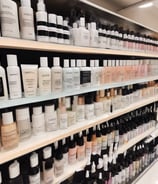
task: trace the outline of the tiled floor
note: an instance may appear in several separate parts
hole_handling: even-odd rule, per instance
[[[158,184],[158,161],[143,175],[135,184]]]

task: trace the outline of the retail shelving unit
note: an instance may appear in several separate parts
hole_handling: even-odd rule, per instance
[[[117,117],[134,110],[154,102],[158,101],[158,96],[154,96],[146,99],[143,99],[124,108],[116,111],[110,114],[106,114],[99,117],[95,117],[91,120],[85,120],[85,121],[71,126],[65,130],[58,130],[54,132],[45,132],[38,136],[32,136],[29,140],[21,141],[17,147],[11,150],[6,150],[8,151],[2,150],[0,153],[0,164],[4,164],[6,162],[24,155],[28,153],[43,147],[52,143],[59,140],[81,131],[102,123],[109,120]],[[93,54],[120,56],[126,56],[133,57],[133,56],[145,58],[158,58],[158,54],[132,51],[108,49],[94,48],[81,47],[69,45],[46,43],[16,39],[8,38],[0,38],[0,48],[5,49],[27,50],[32,51],[41,51],[63,53],[88,54],[95,55]],[[45,96],[38,96],[30,98],[24,98],[13,100],[0,100],[0,109],[3,109],[16,106],[24,105],[32,103],[38,103],[38,102],[50,100],[62,97],[75,95],[77,94],[81,94],[93,91],[106,89],[119,87],[127,85],[133,84],[150,81],[158,79],[158,76],[152,76],[148,77],[140,78],[133,80],[126,81],[115,83],[111,83],[104,85],[73,91],[62,92],[57,94],[53,94]],[[65,173],[61,177],[56,178],[54,183],[59,183],[69,177],[74,173],[76,169],[82,168],[86,165],[86,160],[81,161],[83,162],[79,162],[72,166],[68,166]],[[147,131],[131,140],[127,143],[119,147],[118,154],[123,152],[153,132],[154,128],[152,128]],[[85,1],[80,0],[81,2]]]

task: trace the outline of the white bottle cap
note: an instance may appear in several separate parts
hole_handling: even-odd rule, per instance
[[[16,159],[9,167],[9,178],[12,179],[18,177],[20,174],[20,170],[19,163]]]
[[[96,31],[96,22],[91,22],[91,29],[95,29]]]
[[[48,67],[48,58],[46,57],[40,57],[40,66],[43,67]]]
[[[46,105],[45,108],[45,112],[49,113],[53,113],[55,109],[54,105]]]
[[[68,59],[64,59],[64,68],[68,68],[69,66],[69,60]]]
[[[48,19],[49,23],[53,23],[56,24],[56,20],[57,18],[56,14],[51,14],[53,13],[49,14],[48,15]]]
[[[85,27],[85,18],[84,17],[80,17],[79,27],[80,26],[81,27]]]
[[[82,65],[81,64],[81,60],[79,59],[77,59],[77,67],[81,67]]]
[[[86,173],[85,178],[90,178],[89,170],[86,170]]]
[[[71,67],[75,67],[76,66],[75,61],[75,59],[71,59]]]
[[[100,171],[99,175],[99,179],[102,180],[102,173]]]
[[[76,22],[73,23],[73,28],[77,28],[78,27]]]
[[[58,147],[58,142],[57,140],[54,144],[55,149],[59,148]]]
[[[99,67],[99,60],[95,60],[95,67]]]
[[[7,55],[7,62],[8,66],[17,66],[17,55],[9,55],[11,54]]]
[[[38,0],[37,7],[37,11],[45,11],[46,8],[45,7],[44,0]]]
[[[62,145],[65,145],[66,141],[65,137],[63,140],[62,138]]]
[[[31,3],[30,0],[21,0],[21,6],[24,7],[31,7]]]
[[[57,24],[59,25],[63,25],[63,17],[61,16],[57,16]]]
[[[94,67],[95,65],[95,60],[90,60],[90,67]]]
[[[22,108],[16,109],[16,120],[19,121],[23,120],[30,119],[29,108],[28,107],[26,108]]]
[[[0,170],[0,184],[2,184],[2,175]]]
[[[30,165],[33,169],[33,167],[37,167],[38,165],[38,154],[35,152],[33,152],[30,157]]]
[[[94,161],[92,164],[91,173],[95,173],[96,171],[96,167]]]
[[[52,155],[52,151],[50,146],[43,149],[43,158],[46,159],[50,158]]]
[[[103,60],[103,64],[105,68],[106,67],[108,62],[107,60]]]
[[[5,125],[13,123],[13,116],[12,112],[8,112],[6,113],[2,113],[2,117],[3,125]]]
[[[40,106],[38,107],[34,107],[33,110],[33,114],[38,115],[38,114],[42,114],[42,107]]]
[[[63,23],[64,26],[68,27],[68,21],[66,20],[64,20]]]
[[[59,66],[60,60],[60,58],[59,57],[55,57],[54,56],[53,61],[54,66]]]

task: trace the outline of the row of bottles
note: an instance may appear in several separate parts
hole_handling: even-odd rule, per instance
[[[152,51],[156,52],[158,49],[157,47],[158,43],[157,39],[148,35],[138,33],[131,30],[126,30],[118,25],[112,24],[106,24],[96,22],[96,18],[92,15],[88,15],[81,10],[78,13],[77,9],[71,11],[69,18],[63,18],[63,16],[52,13],[47,13],[46,7],[44,1],[45,0],[38,0],[37,5],[37,10],[35,14],[36,20],[34,24],[34,15],[30,0],[25,1],[21,0],[21,5],[19,8],[19,17],[17,10],[17,5],[14,1],[10,0],[2,0],[0,8],[1,16],[1,20],[2,36],[7,37],[12,37],[25,39],[32,40],[36,40],[44,42],[51,42],[63,44],[72,44],[81,46],[85,46],[105,48],[122,49],[138,51]],[[19,22],[20,24],[20,31],[19,28]],[[36,29],[36,34],[34,33]],[[14,29],[11,28],[14,27]]]
[[[157,75],[157,71],[158,65],[155,65],[154,60],[102,60],[102,67],[98,59],[94,60],[78,59],[77,60],[73,59],[63,59],[63,67],[61,67],[60,57],[53,57],[53,65],[50,69],[48,66],[48,57],[40,57],[40,67],[36,64],[29,65],[27,64],[21,64],[22,80],[21,80],[20,69],[18,65],[17,56],[15,55],[7,55],[7,59],[8,67],[6,68],[7,74],[7,81],[6,78],[4,67],[0,67],[0,75],[1,79],[0,84],[1,84],[0,99],[7,99],[8,95],[7,82],[9,87],[9,95],[10,99],[22,98],[22,90],[21,81],[24,89],[24,97],[30,97],[38,95],[47,95],[52,93],[56,93],[64,91],[70,91],[85,88],[99,86],[109,83],[114,82],[119,82],[126,81],[134,79],[141,78],[148,76],[153,76]]]
[[[133,87],[126,86],[122,88],[88,93],[78,96],[67,97],[54,100],[52,103],[50,102],[43,107],[41,106],[35,106],[32,108],[27,107],[29,106],[16,108],[14,112],[10,111],[2,113],[1,138],[2,144],[5,149],[8,149],[17,146],[19,140],[28,138],[33,134],[35,136],[43,134],[44,132],[48,132],[55,131],[61,129],[66,129],[70,126],[82,122],[86,120],[90,120],[103,115],[107,115],[118,110],[123,109],[134,103],[146,98],[156,95],[158,90],[156,82],[156,88],[155,85],[149,86],[142,84],[138,84],[131,86]],[[152,109],[148,109],[144,112],[152,112]],[[133,128],[134,130],[136,125],[133,122]],[[127,130],[122,128],[122,137],[123,135],[123,130]],[[145,121],[140,121],[140,124],[144,122]],[[147,130],[148,126],[144,129]],[[119,91],[122,93],[116,93]],[[124,127],[124,124],[121,125]],[[148,120],[148,118],[145,119]]]
[[[87,163],[85,170],[86,182],[90,179],[103,179],[112,180],[116,179],[121,172],[122,169],[130,169],[131,175],[130,177],[128,171],[124,177],[127,183],[141,172],[157,156],[158,152],[154,152],[158,142],[151,143],[147,142],[147,143],[142,142],[131,148],[123,154],[117,154],[118,148],[126,143],[133,138],[143,133],[152,127],[155,127],[157,120],[157,113],[154,109],[154,104],[151,104],[117,118],[96,126],[94,127],[58,141],[53,144],[17,159],[17,160],[6,163],[1,166],[4,184],[5,182],[14,184],[15,183],[40,184],[43,179],[44,184],[53,183],[56,177],[62,176],[66,171],[68,165],[74,165],[78,162],[81,162],[86,159]],[[97,171],[99,171],[99,176],[97,176]],[[100,159],[96,162],[94,159]]]

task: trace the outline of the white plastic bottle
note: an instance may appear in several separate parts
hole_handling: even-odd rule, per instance
[[[90,39],[89,32],[86,28],[85,25],[85,18],[84,17],[80,17],[79,26],[78,30],[78,34],[75,36],[79,36],[75,39],[75,45],[83,46],[87,46],[88,48]]]
[[[63,74],[63,90],[67,91],[68,90],[72,90],[73,88],[73,75],[72,70],[69,66],[69,60],[68,59],[64,59],[64,63]]]
[[[96,73],[95,60],[90,60],[91,76],[91,84],[92,88],[94,86],[96,86]]]
[[[52,80],[52,92],[61,92],[62,90],[62,68],[60,66],[60,59],[59,57],[55,57],[53,58],[53,62],[54,66],[51,68]]]
[[[68,25],[68,21],[66,20],[64,20],[63,23],[63,28],[64,42],[66,44],[70,44],[70,33]]]
[[[90,35],[90,46],[93,47],[98,47],[98,40],[99,42],[98,36],[98,32],[96,28],[96,22],[91,22],[90,25],[90,31],[89,29]]]
[[[8,99],[8,92],[7,87],[6,76],[4,68],[1,66],[0,67],[0,100],[4,99]]]
[[[29,108],[27,107],[25,108],[20,108],[16,109],[16,118],[18,129],[19,135],[21,139],[25,139],[30,137],[31,135],[31,126],[30,119]]]
[[[8,62],[7,73],[8,78],[9,90],[10,98],[12,99],[21,98],[22,96],[21,80],[20,71],[19,67],[17,65],[17,56],[15,55],[7,55],[7,64]]]
[[[31,40],[35,40],[35,37],[34,22],[33,9],[31,8],[31,4],[30,0],[21,0],[21,7],[19,9],[19,16],[20,22],[21,34],[21,38]]]
[[[96,76],[96,85],[100,85],[101,84],[101,80],[102,72],[103,68],[101,67],[99,67],[99,60],[95,60],[95,64],[96,74],[95,78]]]
[[[48,66],[48,58],[46,57],[40,57],[40,64],[41,68],[40,66],[38,74],[39,80],[38,79],[39,83],[39,89],[40,95],[46,94],[50,94],[51,92],[51,70]]]
[[[71,59],[71,65],[73,76],[73,89],[80,89],[80,70],[77,66],[76,68],[75,59]]]
[[[34,107],[33,109],[32,122],[32,126],[33,134],[35,135],[39,135],[37,134],[41,133],[45,131],[45,122],[44,113],[42,112],[42,108],[40,105],[39,107]]]
[[[76,40],[77,38],[78,40],[78,27],[76,22],[74,22],[73,25],[72,29],[70,31],[70,36],[71,40],[70,38],[70,43],[73,45],[77,45]]]
[[[50,132],[48,131],[53,131],[57,130],[58,126],[57,119],[57,111],[56,113],[54,105],[46,105],[45,108],[45,119],[46,131]]]
[[[66,105],[64,103],[64,99],[59,99],[59,103],[58,114],[58,122],[60,129],[66,129],[68,126],[68,115],[66,111]]]
[[[7,37],[20,38],[19,26],[18,21],[17,5],[14,1],[10,0],[1,0],[0,3],[0,12],[1,22],[2,36]]]
[[[49,14],[48,17],[49,28],[48,26],[49,34],[49,41],[53,43],[57,43],[58,42],[57,39],[57,27],[56,18],[56,14]]]
[[[38,0],[37,7],[36,17],[37,29],[37,40],[43,42],[49,42],[48,29],[48,19],[46,10],[44,2],[44,0]]]
[[[63,17],[61,16],[57,16],[57,31],[58,43],[62,44],[63,42],[64,44],[64,37],[63,39],[64,34],[62,33],[64,33],[63,26]]]

